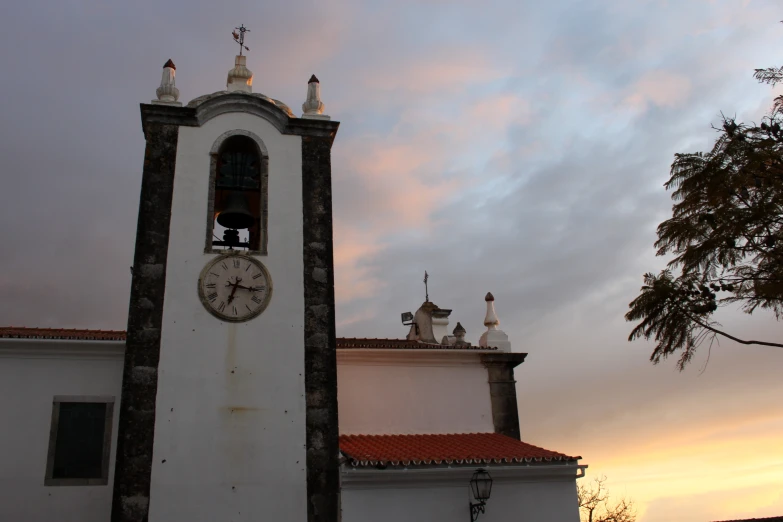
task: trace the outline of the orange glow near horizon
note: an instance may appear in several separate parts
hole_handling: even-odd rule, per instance
[[[639,515],[639,522],[707,522],[715,520],[777,516],[783,514],[783,467],[782,454],[783,412],[779,411],[750,412],[742,417],[728,421],[724,418],[715,418],[703,424],[696,422],[683,426],[683,432],[651,433],[641,429],[634,429],[612,439],[621,441],[619,446],[589,437],[580,442],[584,463],[589,464],[586,480],[602,475],[608,477],[608,486],[613,497],[626,497],[634,501]],[[693,512],[708,514],[710,518],[694,518]]]

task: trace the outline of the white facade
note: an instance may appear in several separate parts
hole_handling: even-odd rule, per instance
[[[0,433],[0,520],[23,520],[31,522],[106,522],[111,512],[112,484],[118,413],[114,411],[109,485],[97,486],[44,486],[44,481],[53,397],[60,395],[121,396],[123,342],[0,339],[0,412],[9,420]],[[338,380],[341,434],[492,432],[486,372],[481,366],[478,353],[425,350],[338,350]],[[352,468],[347,461],[342,467],[341,500],[343,522],[365,522],[369,512],[375,522],[449,522],[468,518],[468,482],[476,466],[460,465],[402,469]],[[486,466],[495,481],[482,521],[578,522],[575,479],[584,472],[574,463],[533,464]],[[214,452],[236,455],[239,468],[233,472],[215,468],[216,473],[199,464],[190,465],[188,472],[206,474],[186,482],[207,490],[218,490],[224,483],[234,493],[256,490],[256,501],[237,494],[244,506],[227,497],[224,504],[237,506],[237,515],[227,519],[240,520],[242,507],[253,513],[264,507],[262,492],[234,478],[250,471],[236,453],[224,446],[229,436],[251,432],[253,410],[242,411],[233,419],[221,416],[219,397],[208,402],[219,414],[208,416],[212,423],[222,423],[227,434],[215,434],[209,425],[192,427],[208,433],[214,443]],[[163,481],[170,459],[185,458],[156,443],[153,483],[159,494],[188,494],[183,491],[174,491]],[[209,409],[183,397],[181,405],[159,411],[158,419],[173,419],[178,407],[186,413],[176,419],[195,423],[194,417],[210,415]],[[271,407],[256,414],[263,419],[266,412],[279,422],[287,416]],[[160,518],[163,505],[153,494],[151,501],[152,515]],[[286,455],[277,443],[269,453],[283,461]],[[209,509],[199,496],[192,496],[188,503]],[[191,387],[191,398],[206,399]],[[196,441],[204,440],[203,434],[194,433]],[[229,397],[230,385],[220,397]]]
[[[261,514],[272,519],[306,519],[304,356],[304,329],[302,231],[301,136],[284,135],[260,116],[233,112],[219,115],[198,127],[180,127],[172,205],[156,408],[155,442],[150,495],[150,521],[188,520],[192,521],[257,520]],[[204,254],[210,175],[210,152],[220,136],[232,131],[245,131],[259,137],[269,157],[268,255],[256,257],[267,267],[275,287],[271,300],[263,314],[243,324],[218,321],[201,304],[196,289],[201,269],[218,254]]]
[[[341,435],[358,434],[417,434],[482,433],[494,431],[489,388],[486,369],[481,365],[480,353],[442,350],[341,350],[338,353],[338,396],[340,431]]]
[[[120,400],[123,363],[124,343],[119,342],[0,339],[0,411],[4,420],[0,429],[0,521],[48,522],[107,522],[111,510],[112,486],[118,419],[116,408],[112,424],[112,445],[108,484],[95,486],[45,486],[44,481],[49,443],[54,396],[110,396]]]
[[[370,513],[373,522],[449,522],[469,520],[469,482],[474,469],[466,467],[425,470],[356,470],[343,473],[342,492],[342,522],[366,522]],[[563,466],[495,467],[486,467],[493,476],[492,494],[478,520],[482,522],[578,522],[579,516],[576,496],[575,469]]]

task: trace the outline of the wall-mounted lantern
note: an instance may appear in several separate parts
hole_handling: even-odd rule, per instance
[[[470,502],[470,510],[471,522],[477,520],[479,513],[485,513],[485,509],[486,501],[490,498],[493,480],[489,473],[485,470],[479,468],[473,475],[470,481],[470,487],[474,499],[478,501],[477,503]]]

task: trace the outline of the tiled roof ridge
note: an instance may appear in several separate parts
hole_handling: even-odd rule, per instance
[[[50,328],[17,327],[0,327],[0,338],[41,339],[85,340],[126,340],[126,332],[122,330],[79,329]]]
[[[773,517],[760,518],[742,519],[730,520],[720,521],[715,521],[718,522],[775,522],[783,522],[783,516],[777,516]]]
[[[19,327],[0,327],[0,338],[58,339],[69,340],[126,340],[126,334],[125,330],[75,329],[53,328]],[[427,343],[402,339],[376,338],[347,338],[337,337],[337,347],[341,349],[430,349],[439,350],[496,350],[496,348],[483,348],[476,346],[470,346],[469,348]]]
[[[416,434],[340,435],[340,449],[347,456],[354,467],[362,467],[384,465],[400,466],[419,465],[462,464],[516,463],[577,462],[580,458],[549,450],[497,433],[454,433],[450,434]]]

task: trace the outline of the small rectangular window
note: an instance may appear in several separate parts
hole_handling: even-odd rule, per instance
[[[108,485],[108,469],[110,454],[112,419],[114,397],[83,397],[59,396],[54,398],[45,483],[48,486],[73,485]]]

